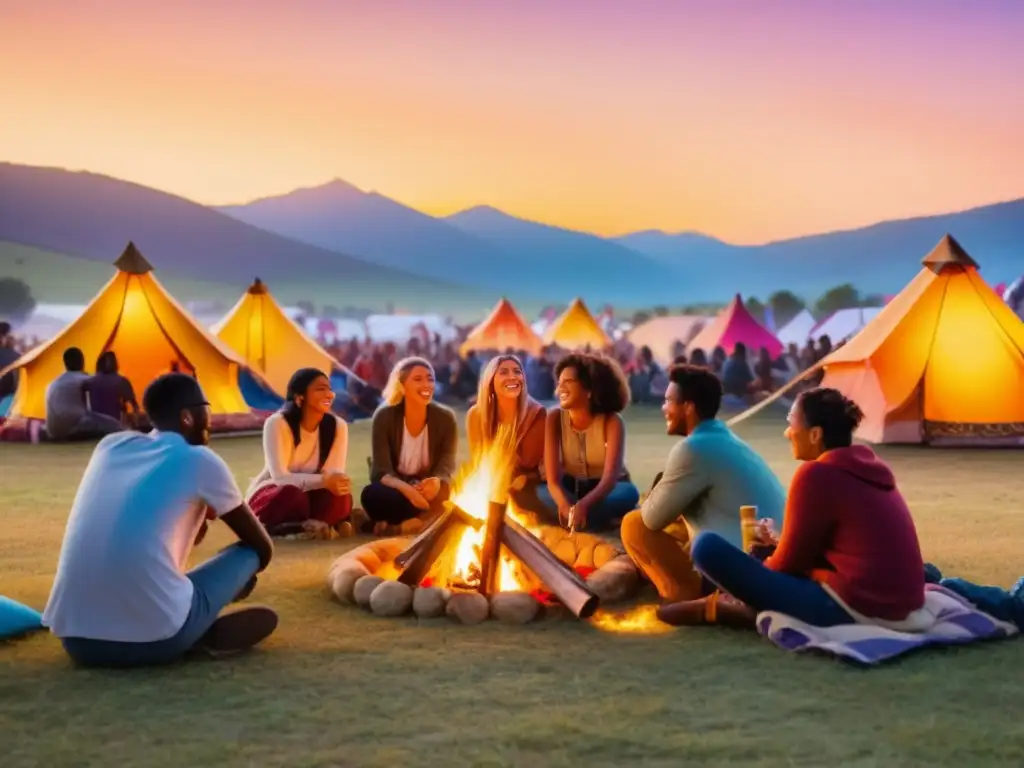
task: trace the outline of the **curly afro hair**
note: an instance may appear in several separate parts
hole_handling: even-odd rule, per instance
[[[575,368],[580,385],[591,394],[591,409],[594,414],[609,414],[622,412],[630,402],[630,391],[628,382],[619,364],[613,359],[604,355],[589,353],[572,353],[561,359],[554,370],[556,380],[566,368]]]

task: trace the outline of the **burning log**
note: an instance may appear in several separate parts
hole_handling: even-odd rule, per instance
[[[576,572],[560,560],[540,541],[516,521],[506,516],[501,531],[501,540],[508,550],[533,572],[559,601],[565,605],[577,618],[589,618],[596,610],[599,604],[599,598]]]
[[[479,529],[483,523],[466,512],[450,501],[445,501],[444,506],[446,510],[424,529],[394,560],[395,564],[400,567],[404,567],[409,560],[424,548],[430,546],[437,536],[441,534],[444,528],[452,524],[452,515],[456,517],[458,521],[475,529]]]
[[[397,580],[414,588],[421,583],[437,560],[448,547],[457,544],[467,526],[477,528],[482,524],[456,506],[451,504],[443,514],[422,532],[395,560],[396,565],[403,568]]]
[[[488,506],[488,513],[483,542],[480,553],[480,577],[478,587],[478,591],[485,596],[490,595],[497,591],[497,575],[499,571],[499,561],[503,532],[506,522],[506,502],[491,501]]]

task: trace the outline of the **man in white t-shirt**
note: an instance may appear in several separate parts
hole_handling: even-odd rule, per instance
[[[265,639],[277,627],[277,614],[265,607],[248,607],[218,617],[222,608],[249,595],[255,585],[256,575],[268,566],[273,552],[271,540],[246,504],[226,463],[209,448],[210,408],[196,379],[183,374],[167,374],[155,380],[146,390],[142,403],[155,429],[149,434],[126,432],[108,436],[97,445],[83,477],[68,520],[55,582],[42,619],[76,663],[92,666],[138,666],[171,662],[195,647],[215,655],[248,649]],[[222,519],[240,539],[198,568],[185,573],[189,555],[206,533],[208,519]]]

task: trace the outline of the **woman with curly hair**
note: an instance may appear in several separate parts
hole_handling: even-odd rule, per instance
[[[523,367],[516,355],[504,354],[491,359],[481,373],[477,401],[467,412],[466,423],[470,452],[474,455],[490,446],[496,440],[500,427],[506,428],[513,437],[516,456],[512,502],[523,511],[538,513],[543,509],[537,497],[537,487],[540,481],[540,467],[544,457],[545,423],[543,407],[529,396]]]
[[[555,368],[559,406],[548,411],[545,429],[545,465],[546,485],[538,488],[538,496],[550,515],[556,515],[561,524],[577,529],[598,529],[610,526],[636,507],[640,495],[624,466],[625,426],[620,414],[629,402],[629,386],[619,365],[608,357],[592,354],[569,354]]]

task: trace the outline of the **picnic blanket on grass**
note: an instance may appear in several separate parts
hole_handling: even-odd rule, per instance
[[[1019,630],[1014,624],[999,620],[980,610],[961,596],[936,584],[927,584],[925,606],[935,615],[931,626],[919,632],[897,631],[873,624],[854,624],[825,627],[812,626],[784,614],[767,611],[757,615],[757,630],[782,649],[795,652],[814,651],[824,652],[865,665],[875,665],[929,645],[960,645],[978,641],[1006,638],[1016,635]]]

